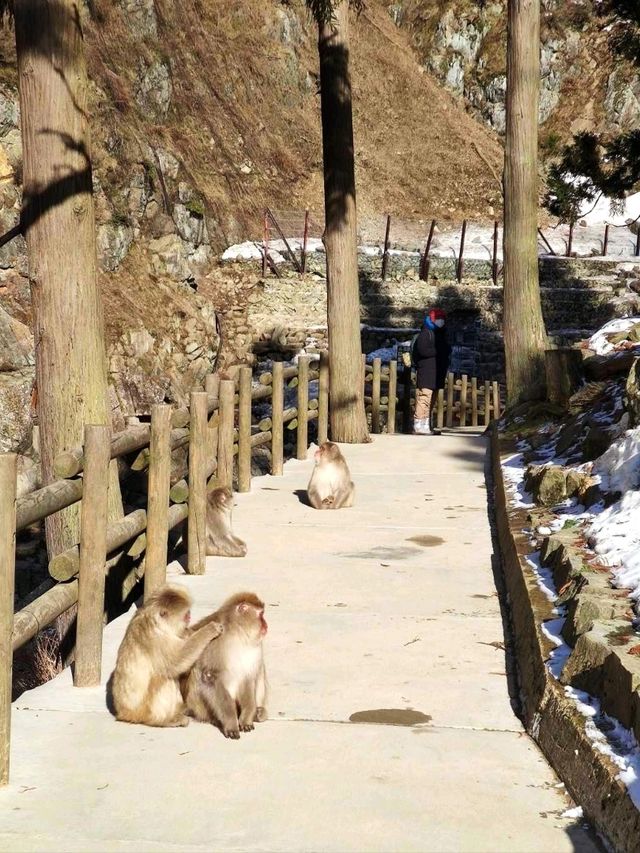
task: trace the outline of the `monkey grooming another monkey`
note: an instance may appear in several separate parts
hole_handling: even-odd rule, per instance
[[[208,495],[206,522],[206,554],[210,556],[245,557],[248,549],[245,543],[233,534],[231,522],[233,499],[232,492],[227,488],[217,488]]]
[[[310,505],[316,509],[339,509],[353,506],[355,488],[346,462],[339,448],[335,443],[328,441],[320,446],[314,455],[315,465],[307,489]]]
[[[244,592],[230,597],[216,612],[197,623],[194,630],[212,621],[223,625],[223,634],[217,641],[208,645],[185,680],[184,691],[188,713],[200,721],[217,724],[227,738],[238,739],[241,731],[246,732],[254,729],[254,722],[266,721],[266,675],[263,652],[263,641],[268,629],[264,616],[264,603],[253,593]]]
[[[189,630],[191,599],[186,590],[179,586],[165,585],[154,593],[143,607],[138,610],[129,624],[119,649],[115,668],[111,680],[112,697],[116,720],[162,727],[187,726],[189,721],[180,688],[180,677],[191,668],[207,645],[222,633],[223,628],[217,621],[210,619],[196,630]]]

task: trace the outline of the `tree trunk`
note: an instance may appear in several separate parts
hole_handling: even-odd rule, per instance
[[[330,420],[332,441],[356,443],[369,441],[364,402],[360,329],[360,307],[357,256],[357,239],[351,82],[349,72],[348,1],[344,0],[336,7],[332,21],[318,22],[325,205],[325,227],[324,240],[327,262],[327,299],[330,370]]]
[[[508,26],[504,206],[504,337],[508,403],[513,404],[521,400],[537,398],[544,396],[544,355],[546,336],[541,308],[538,273],[537,230],[538,190],[538,165],[537,156],[538,134],[539,77],[540,69],[539,0],[508,0]]]
[[[102,308],[96,274],[96,246],[87,107],[88,89],[80,8],[76,0],[23,0],[15,4],[15,18],[24,163],[24,187],[22,219],[27,244],[33,312],[43,483],[54,480],[53,461],[58,454],[82,444],[85,424],[110,424]],[[47,544],[50,558],[79,541],[79,513],[77,504],[46,519]],[[112,462],[110,473],[110,518],[123,514],[116,465]]]

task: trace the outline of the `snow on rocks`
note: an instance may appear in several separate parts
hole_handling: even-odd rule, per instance
[[[605,355],[611,353],[615,350],[615,345],[609,341],[609,336],[621,332],[629,331],[632,327],[640,322],[640,317],[629,317],[631,318],[617,319],[610,321],[603,326],[589,338],[588,344],[588,348],[594,351],[599,355]]]

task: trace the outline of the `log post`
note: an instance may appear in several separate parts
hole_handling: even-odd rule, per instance
[[[439,387],[438,392],[437,401],[436,424],[436,429],[442,430],[444,425],[444,389]]]
[[[274,362],[272,368],[272,415],[271,419],[272,447],[271,474],[277,476],[283,475],[283,417],[284,399],[283,366],[283,362]]]
[[[144,585],[144,596],[145,602],[153,592],[165,583],[166,578],[168,539],[168,520],[171,462],[170,434],[171,430],[171,407],[167,404],[155,404],[151,410],[150,460],[148,475],[147,521]]]
[[[493,381],[492,385],[493,391],[493,400],[494,418],[499,419],[501,414],[500,407],[500,402],[499,385],[497,381]]]
[[[462,427],[466,426],[467,395],[468,387],[468,378],[466,374],[461,375],[460,401],[459,416],[460,426]]]
[[[189,574],[204,574],[206,567],[206,515],[207,493],[206,455],[208,423],[207,418],[207,392],[191,392],[190,409],[189,474],[188,523],[188,543],[187,570]]]
[[[545,350],[545,368],[547,388],[547,397],[550,402],[564,406],[579,387],[584,376],[582,350],[569,347],[560,347],[552,349]]]
[[[412,430],[411,394],[412,376],[411,367],[404,365],[402,374],[403,386],[402,425],[403,434],[411,434]]]
[[[235,385],[234,380],[220,380],[219,409],[220,421],[218,431],[218,456],[217,479],[220,486],[232,488],[233,482],[234,407]]]
[[[13,453],[2,453],[0,457],[0,787],[7,785],[9,780],[11,715],[13,651],[12,646],[15,576],[16,499],[17,467],[17,455]]]
[[[478,426],[478,398],[477,377],[473,376],[471,380],[471,424],[474,428]]]
[[[606,222],[605,228],[603,246],[603,256],[606,256],[608,251],[609,235],[610,224]]]
[[[298,423],[297,428],[297,437],[296,459],[303,460],[307,458],[308,436],[308,405],[309,383],[309,368],[310,356],[300,356],[298,360],[297,412]]]
[[[567,246],[567,251],[566,256],[570,258],[572,254],[573,240],[574,224],[572,220],[569,224],[569,232]]]
[[[391,216],[387,215],[382,262],[381,279],[384,283],[386,279],[388,264],[389,238],[390,234]]]
[[[396,407],[397,393],[397,360],[390,361],[389,368],[388,401],[387,424],[387,434],[395,434]]]
[[[263,216],[263,247],[262,270],[262,276],[266,277],[267,272],[269,244],[269,225],[267,208],[265,208]]]
[[[372,431],[375,435],[380,432],[380,405],[381,383],[381,358],[378,357],[373,360],[372,398],[371,410],[372,414]]]
[[[215,463],[217,458],[218,440],[218,414],[217,409],[219,398],[220,375],[217,373],[208,374],[205,378],[205,390],[209,396],[210,402],[214,401],[213,413],[209,420],[209,430],[208,434],[209,440],[208,446],[209,446],[208,454],[210,463]],[[215,464],[212,464],[211,470],[215,470]]]
[[[455,378],[453,372],[448,372],[446,382],[447,392],[446,417],[446,428],[452,428],[453,424],[453,406],[454,388]]]
[[[317,438],[319,446],[328,440],[329,408],[329,356],[327,350],[320,353],[318,412]]]
[[[103,425],[86,425],[84,434],[85,460],[83,495],[81,506],[80,560],[79,567],[76,647],[73,680],[76,687],[96,686],[100,683],[104,616],[105,578],[108,496],[108,473],[110,458],[110,427]]]
[[[484,425],[487,426],[490,424],[491,418],[490,410],[491,408],[491,395],[490,382],[485,380],[484,385]]]
[[[251,393],[252,371],[250,367],[242,366],[239,372],[238,445],[238,492],[250,492],[251,484]]]
[[[640,256],[640,227],[638,227],[638,230],[636,235],[635,250],[635,255],[636,257]]]

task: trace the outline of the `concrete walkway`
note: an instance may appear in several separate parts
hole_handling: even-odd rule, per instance
[[[254,478],[251,494],[238,496],[234,527],[250,546],[244,560],[210,558],[207,576],[182,578],[196,599],[195,617],[211,611],[232,591],[252,588],[268,601],[268,669],[271,685],[270,720],[236,742],[228,741],[214,728],[193,722],[187,729],[159,730],[114,722],[104,706],[104,689],[72,689],[69,671],[14,703],[11,786],[0,792],[0,850],[141,851],[591,851],[596,849],[581,824],[561,814],[573,804],[510,708],[501,619],[491,566],[492,552],[484,484],[485,438],[459,434],[439,437],[377,436],[371,445],[345,448],[357,489],[354,509],[319,513],[301,503],[295,492],[305,488],[313,462],[289,462],[282,478]],[[111,623],[106,632],[103,676],[108,678],[128,616]],[[386,722],[402,722],[409,708],[426,716],[413,726],[349,721],[353,714],[376,720],[379,709],[392,709]]]

